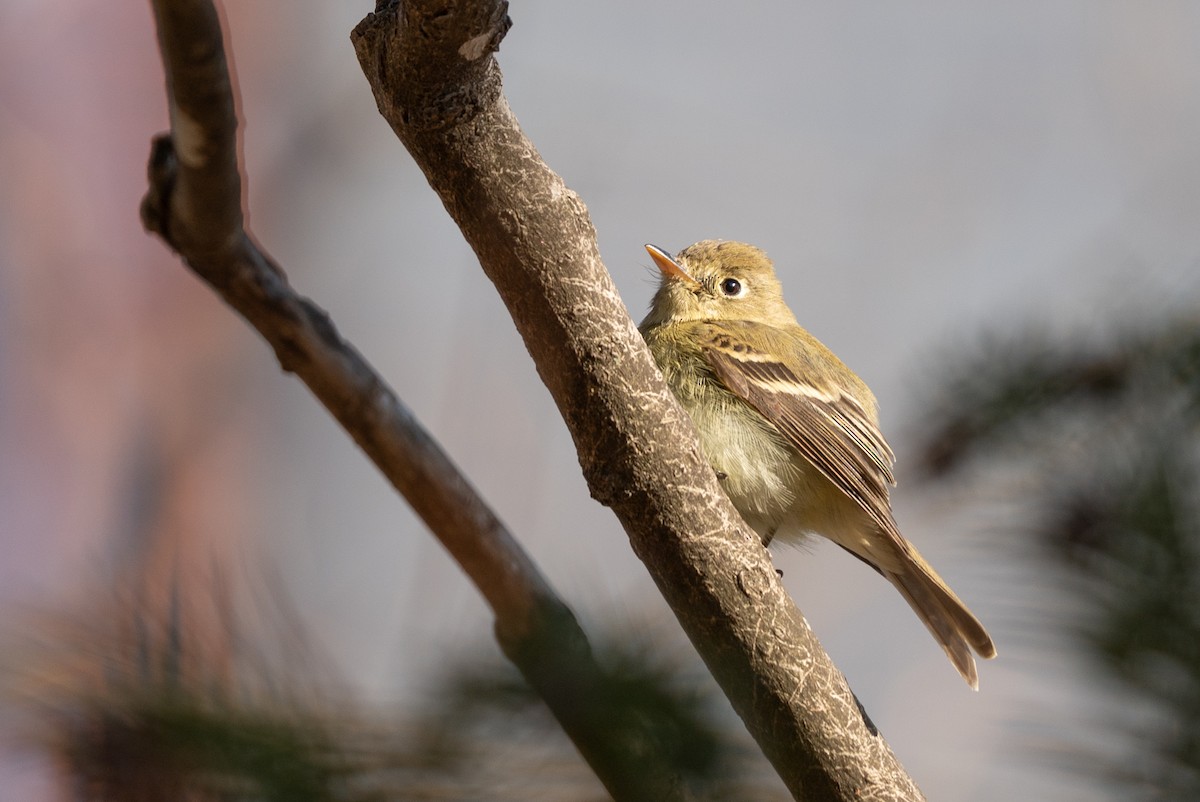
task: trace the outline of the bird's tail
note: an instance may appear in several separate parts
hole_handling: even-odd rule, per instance
[[[920,555],[909,545],[898,572],[880,571],[899,591],[943,648],[958,671],[973,689],[978,690],[978,676],[971,650],[985,660],[996,656],[994,643],[980,622]]]

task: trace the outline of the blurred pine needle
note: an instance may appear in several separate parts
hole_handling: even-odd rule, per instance
[[[1099,780],[1118,799],[1200,800],[1200,538],[1200,318],[1187,314],[1159,321],[1148,330],[1118,332],[1103,342],[1067,342],[1033,334],[996,339],[973,352],[952,357],[925,406],[920,464],[927,478],[945,479],[1003,466],[1020,471],[1019,503],[1033,514],[1029,533],[1040,556],[1058,568],[1064,584],[1082,602],[1074,630],[1084,654],[1111,686],[1105,694],[1126,701],[1124,719],[1105,723],[1124,745],[1117,755],[1078,754],[1071,767]]]
[[[512,667],[497,657],[481,658],[477,651],[444,666],[431,699],[404,712],[371,710],[333,689],[343,685],[325,671],[296,621],[277,603],[269,613],[239,605],[216,571],[204,578],[173,576],[167,593],[114,593],[82,613],[32,616],[24,625],[21,648],[6,651],[5,693],[21,707],[23,741],[52,758],[62,789],[61,798],[73,802],[123,802],[264,800],[271,802],[381,802],[385,800],[515,800],[606,799],[606,793],[545,708]],[[617,726],[623,717],[640,717],[676,759],[677,769],[697,799],[787,799],[786,794],[702,670],[688,675],[643,647],[597,648],[597,659],[607,667],[607,705]],[[627,633],[610,639],[623,645],[637,641]]]

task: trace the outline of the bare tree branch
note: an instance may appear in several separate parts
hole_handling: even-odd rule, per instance
[[[155,138],[149,166],[150,188],[140,210],[145,227],[159,235],[270,343],[283,369],[299,376],[413,507],[475,584],[494,611],[496,635],[503,650],[535,687],[614,798],[637,800],[679,800],[687,795],[654,740],[632,722],[615,729],[600,692],[601,674],[582,629],[522,548],[384,381],[338,332],[324,311],[292,290],[282,270],[254,243],[243,228],[236,117],[218,15],[211,0],[152,0],[167,79],[172,133]]]
[[[510,25],[504,1],[382,0],[351,36],[380,110],[414,158],[475,251],[486,274],[494,282],[572,434],[592,496],[615,510],[631,540],[683,627],[756,739],[797,800],[918,800],[922,796],[870,723],[777,579],[766,551],[730,505],[701,455],[690,422],[668,392],[600,260],[592,226],[581,200],[543,163],[507,106],[493,53]]]

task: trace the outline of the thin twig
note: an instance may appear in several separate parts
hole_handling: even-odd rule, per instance
[[[398,489],[460,565],[493,608],[498,643],[542,697],[606,786],[621,799],[685,799],[685,793],[658,748],[635,724],[615,732],[596,703],[601,675],[581,627],[518,543],[386,383],[338,332],[325,312],[291,288],[284,273],[244,230],[237,153],[237,123],[218,14],[210,0],[152,0],[167,79],[172,131],[154,140],[149,166],[150,189],[141,207],[144,226],[162,237],[192,269],[269,342],[283,368],[297,375]]]

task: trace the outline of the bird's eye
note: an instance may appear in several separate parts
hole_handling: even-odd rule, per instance
[[[726,278],[721,282],[720,287],[723,294],[729,297],[737,297],[743,294],[743,286],[737,279],[731,278]]]

